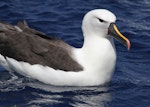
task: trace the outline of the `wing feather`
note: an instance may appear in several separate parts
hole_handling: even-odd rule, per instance
[[[47,36],[43,33],[41,32],[28,27],[28,25],[25,20],[24,22],[19,22],[17,26],[22,30],[22,32],[18,31],[14,26],[8,24],[2,23],[0,23],[0,54],[1,54],[8,57],[13,58],[19,61],[23,61],[27,62],[31,64],[40,64],[46,66],[53,67],[51,68],[58,69],[68,71],[79,71],[83,70],[82,66],[79,64],[72,58],[71,51],[73,48],[69,45],[59,39],[53,38],[51,38]]]

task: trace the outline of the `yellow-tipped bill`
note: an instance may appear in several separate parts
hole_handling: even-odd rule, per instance
[[[126,46],[128,50],[130,49],[131,45],[129,40],[124,36],[120,33],[116,25],[114,24],[116,23],[111,23],[109,27],[108,33],[115,38],[120,42]]]

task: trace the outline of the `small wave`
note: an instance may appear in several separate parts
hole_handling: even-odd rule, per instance
[[[7,73],[9,74],[4,74],[8,76],[6,77],[5,75],[5,78],[2,78],[4,79],[0,81],[0,91],[3,92],[16,91],[24,89],[23,78],[20,78],[13,73],[11,72]],[[9,72],[7,71],[0,71],[3,72]],[[3,75],[2,73],[1,75]]]

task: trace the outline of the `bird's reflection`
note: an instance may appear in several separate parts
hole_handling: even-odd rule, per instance
[[[65,106],[67,101],[68,105],[68,106],[81,107],[105,107],[106,104],[107,106],[107,102],[111,101],[111,94],[108,90],[108,86],[104,86],[88,87],[62,87],[52,86],[46,85],[38,82],[36,83],[29,83],[28,86],[39,89],[44,90],[44,94],[41,90],[40,94],[39,92],[40,91],[32,93],[36,96],[36,99],[33,100],[28,103],[29,105],[33,105],[45,104],[50,104],[54,106],[61,104],[59,105],[65,104]]]

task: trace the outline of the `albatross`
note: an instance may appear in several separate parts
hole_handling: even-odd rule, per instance
[[[88,12],[84,17],[82,23],[82,29],[84,38],[84,42],[82,48],[76,48],[71,46],[59,39],[51,37],[49,37],[42,32],[36,30],[29,27],[26,21],[18,22],[18,24],[14,26],[0,21],[0,65],[4,67],[7,70],[11,72],[16,72],[26,77],[35,79],[46,84],[62,86],[91,86],[102,85],[110,81],[115,68],[116,60],[116,51],[114,42],[113,38],[115,38],[120,42],[127,47],[128,51],[130,48],[130,41],[124,36],[120,33],[115,24],[116,17],[113,13],[108,10],[104,9],[96,9]]]

